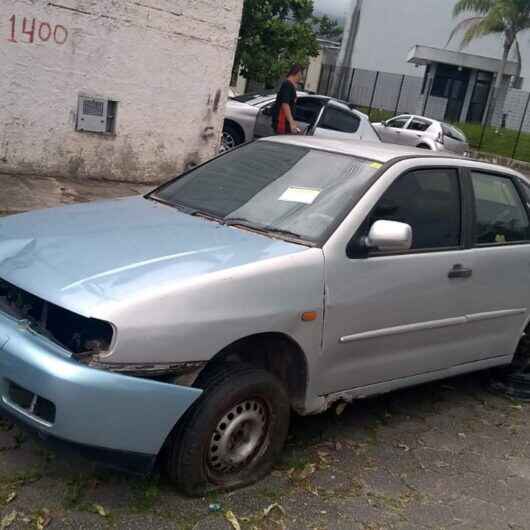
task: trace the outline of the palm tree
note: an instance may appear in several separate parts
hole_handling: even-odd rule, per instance
[[[466,14],[472,15],[458,23],[451,33],[448,44],[458,32],[464,32],[461,44],[461,49],[475,39],[487,35],[494,34],[503,35],[503,49],[502,58],[496,80],[494,91],[487,111],[485,123],[490,124],[495,110],[501,84],[503,80],[510,51],[514,48],[517,55],[519,51],[517,38],[520,32],[530,28],[530,0],[458,0],[454,8],[453,16],[457,17]]]

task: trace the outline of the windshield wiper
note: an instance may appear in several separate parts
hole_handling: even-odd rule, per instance
[[[176,201],[172,202],[167,201],[158,197],[154,195],[148,195],[147,198],[156,202],[169,206],[189,215],[201,217],[222,223],[222,218],[217,215],[206,210],[197,209],[197,208],[185,205]]]
[[[305,238],[301,235],[288,230],[286,230],[267,225],[263,225],[255,223],[247,219],[243,218],[228,218],[223,222],[227,226],[240,226],[248,228],[256,231],[281,235],[285,236],[289,238],[298,240],[302,242],[306,242]]]

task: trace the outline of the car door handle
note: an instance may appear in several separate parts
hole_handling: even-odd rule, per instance
[[[449,279],[453,279],[464,278],[464,279],[469,278],[472,276],[472,269],[466,268],[461,265],[457,264],[452,269],[449,273],[448,275]]]

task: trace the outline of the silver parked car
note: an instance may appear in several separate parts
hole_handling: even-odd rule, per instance
[[[379,143],[380,139],[369,121],[368,116],[352,108],[346,103],[326,96],[312,95],[299,91],[294,116],[305,135],[340,140],[366,140]],[[249,94],[228,99],[227,104],[221,146],[221,153],[245,142],[258,138],[271,136],[275,134],[272,125],[272,113],[276,98],[276,94]]]
[[[79,446],[115,464],[146,471],[159,456],[171,478],[189,495],[246,485],[267,474],[287,438],[291,408],[303,415],[319,413],[333,405],[467,372],[518,362],[529,354],[520,340],[530,321],[530,297],[528,277],[530,257],[529,215],[524,177],[513,171],[479,162],[382,144],[297,137],[277,137],[245,145],[202,165],[144,196],[32,212],[0,219],[0,409],[45,438]]]
[[[399,144],[426,149],[433,151],[444,151],[457,154],[463,156],[468,156],[470,148],[465,134],[457,128],[451,125],[445,123],[420,116],[410,115],[401,115],[385,121],[373,124],[375,128],[384,142]]]

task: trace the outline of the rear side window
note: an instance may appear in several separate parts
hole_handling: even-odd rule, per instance
[[[334,108],[328,107],[325,112],[321,122],[318,126],[325,129],[347,133],[356,133],[360,126],[360,119],[353,114],[342,111]]]
[[[431,125],[431,123],[425,120],[423,120],[415,118],[411,122],[408,127],[409,130],[413,130],[422,132],[427,130]]]
[[[400,117],[394,118],[386,122],[388,127],[403,129],[411,117],[407,116],[404,116],[406,117]]]
[[[376,220],[392,220],[409,224],[413,231],[413,250],[460,247],[461,222],[460,191],[457,170],[445,168],[412,171],[402,176],[394,182],[380,200],[371,216],[370,227]]]
[[[529,241],[529,220],[522,201],[513,182],[507,177],[472,171],[471,175],[475,198],[476,223],[475,244],[480,245],[506,244],[516,242]]]

